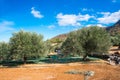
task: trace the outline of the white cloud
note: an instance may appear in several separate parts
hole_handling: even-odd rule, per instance
[[[80,24],[81,26],[80,21],[88,21],[89,19],[94,17],[95,16],[91,16],[87,14],[86,15],[78,14],[79,15],[72,14],[68,14],[62,15],[64,14],[60,13],[55,17],[58,19],[58,24],[61,26],[80,26]]]
[[[98,13],[101,14],[105,16],[108,16],[112,13],[108,12],[102,12]]]
[[[32,7],[31,10],[31,15],[32,13],[34,17],[39,18],[43,18],[44,16],[40,13],[41,12],[34,9],[36,8]]]
[[[120,9],[119,11],[111,13],[109,12],[102,12],[100,13],[104,16],[97,19],[99,23],[108,24],[117,22],[120,18]]]
[[[51,29],[55,28],[55,25],[49,25],[48,28]]]
[[[9,31],[13,30],[15,29],[11,27],[14,25],[14,22],[10,21],[3,21],[1,22],[0,23],[0,32]]]
[[[95,24],[97,25],[93,24],[90,24],[86,25],[86,27],[94,26],[103,27],[107,27],[101,24]]]
[[[107,27],[101,24],[97,24],[96,26],[103,27]]]

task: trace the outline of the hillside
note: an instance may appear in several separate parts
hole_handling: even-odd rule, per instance
[[[64,41],[67,37],[67,34],[61,34],[59,35],[58,35],[50,39],[49,41],[53,43],[60,43]]]
[[[107,27],[106,26],[106,30],[112,35],[116,35],[114,34],[120,33],[120,19],[119,21],[114,24],[114,25]],[[65,40],[67,36],[67,32],[66,34],[61,34],[57,36],[56,36],[49,40],[59,39],[60,40]]]
[[[67,35],[68,34],[61,34],[59,35],[58,35],[52,38],[53,39],[58,39],[62,40],[66,39]]]
[[[114,34],[120,33],[120,20],[117,22],[112,26],[106,28],[106,30],[112,35],[116,35]]]

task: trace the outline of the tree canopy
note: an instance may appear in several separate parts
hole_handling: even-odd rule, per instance
[[[14,58],[21,59],[23,59],[31,57],[41,57],[45,55],[46,53],[46,48],[43,40],[43,36],[41,35],[39,35],[35,33],[26,32],[22,30],[16,33],[13,33],[13,35],[10,39],[11,53],[12,53]]]
[[[7,60],[7,59],[10,54],[10,49],[9,51],[10,47],[9,44],[4,42],[0,42],[0,60],[2,61],[3,60]]]
[[[82,54],[83,56],[84,61],[88,55],[89,54],[96,52],[99,53],[103,53],[107,52],[111,45],[110,37],[108,33],[103,28],[94,26],[93,27],[89,27],[78,30],[75,32],[70,33],[70,34],[66,40],[63,44],[61,48],[62,48],[63,53],[68,52],[67,54],[71,54],[69,53],[76,54]]]

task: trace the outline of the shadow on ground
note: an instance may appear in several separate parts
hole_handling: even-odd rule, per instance
[[[72,63],[77,62],[86,63],[90,63],[92,61],[101,60],[98,58],[88,57],[85,62],[84,60],[83,62],[82,57],[65,57],[61,58],[57,55],[52,55],[47,58],[40,60],[40,62],[49,63],[63,63],[61,64],[66,63]]]
[[[92,61],[101,60],[99,58],[89,57],[88,57],[85,62],[84,60],[83,62],[82,57],[63,57],[61,58],[57,55],[51,55],[51,56],[41,59],[37,59],[27,60],[26,64],[44,64],[47,63],[48,64],[55,63],[53,64],[58,63],[60,64],[61,62],[61,64],[68,63],[80,62],[83,63],[91,63]],[[24,64],[24,62],[22,61],[1,61],[0,64],[2,67],[7,67],[12,68],[17,67]]]

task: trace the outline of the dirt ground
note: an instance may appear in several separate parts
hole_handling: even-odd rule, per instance
[[[114,66],[116,65],[109,65],[107,61],[100,60],[102,61],[95,63],[90,63],[84,64],[80,62],[76,63],[60,64],[32,64],[22,65],[18,67],[14,68],[5,68],[1,67],[0,70],[0,80],[84,80],[84,76],[81,74],[70,74],[66,73],[66,72],[74,70],[77,70],[81,72],[88,71],[93,71],[95,72],[94,76],[90,77],[89,80],[120,80],[120,65]],[[115,48],[110,51],[112,52],[117,48]]]
[[[89,80],[120,80],[120,66],[116,66],[110,65],[104,62],[100,63],[91,63],[87,64],[77,63],[61,64],[35,64],[23,65],[18,68],[0,68],[0,80],[84,80],[84,76],[81,74],[72,74],[64,73],[72,70],[77,70],[81,72],[86,71],[93,71],[95,72],[94,76],[90,77]]]
[[[113,54],[115,52],[119,52],[120,54],[120,49],[118,49],[118,46],[113,46],[115,47],[111,47],[109,51],[110,54]]]

